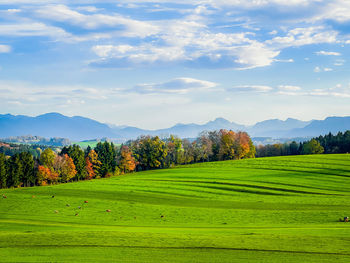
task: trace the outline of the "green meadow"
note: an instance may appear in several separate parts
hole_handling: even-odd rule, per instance
[[[171,169],[149,171],[103,179],[48,186],[0,190],[0,221],[0,262],[7,262],[283,262],[350,262],[350,223],[339,222],[339,218],[350,215],[350,155],[316,155],[264,158],[206,163],[182,166]]]
[[[91,148],[95,148],[100,141],[92,140],[90,141],[76,141],[72,142],[72,145],[75,144],[79,146],[83,149],[86,149],[89,145]],[[116,143],[113,144],[116,146],[120,146],[120,144]]]
[[[99,141],[93,140],[89,141],[78,141],[80,142],[76,141],[71,143],[74,144],[79,145],[81,148],[86,149],[89,145],[91,148],[95,148]]]

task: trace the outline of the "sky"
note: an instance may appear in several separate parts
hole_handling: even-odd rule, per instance
[[[39,0],[0,0],[0,114],[16,114],[34,116],[49,112],[57,112],[70,116],[84,116],[106,123],[152,129],[164,128],[180,123],[203,123],[221,117],[242,124],[249,124],[268,119],[296,118],[301,120],[322,119],[328,116],[350,116],[350,70],[349,66],[350,46],[350,1],[340,0],[156,0],[123,0],[117,1],[91,0],[61,1]]]

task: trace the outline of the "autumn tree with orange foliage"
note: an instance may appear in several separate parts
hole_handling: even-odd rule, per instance
[[[93,168],[93,165],[90,160],[89,157],[86,157],[86,167],[87,175],[86,179],[90,180],[91,179],[95,178],[96,174]]]
[[[232,131],[231,130],[229,131],[223,129],[222,131],[221,129],[219,133],[220,137],[220,145],[219,149],[218,158],[220,160],[230,160],[234,159],[235,155],[235,148],[236,134]]]
[[[133,157],[132,152],[128,146],[122,146],[120,149],[120,153],[118,156],[118,166],[122,173],[127,173],[132,172],[135,170],[136,166],[135,158]]]
[[[238,159],[247,158],[254,158],[256,151],[252,141],[248,134],[245,132],[235,132],[231,130],[222,129],[218,131],[203,132],[199,138],[195,142],[195,162],[202,161],[217,161]],[[206,149],[206,156],[203,153],[203,149]],[[206,146],[205,148],[202,146]],[[206,158],[202,158],[205,156]]]
[[[40,161],[41,165],[39,165],[37,175],[37,180],[39,184],[43,185],[57,183],[59,178],[59,174],[55,171],[55,163],[57,155],[55,153],[52,149],[48,148],[44,150],[40,156]]]
[[[102,163],[101,162],[98,158],[98,155],[95,150],[90,150],[87,157],[86,158],[86,163],[88,175],[89,179],[97,177],[99,175],[98,172],[100,169]]]
[[[246,132],[237,132],[223,129],[219,131],[203,131],[198,138],[192,141],[184,140],[172,135],[168,138],[163,138],[147,136],[142,136],[119,148],[108,142],[99,142],[94,149],[88,148],[85,152],[77,145],[63,147],[59,156],[50,148],[43,151],[40,156],[38,166],[36,164],[30,153],[16,154],[8,159],[0,153],[0,188],[54,184],[60,182],[65,182],[104,177],[118,175],[120,171],[124,174],[136,171],[171,167],[175,165],[201,162],[250,158],[255,158],[256,150],[250,137]],[[298,145],[294,142],[290,146],[290,153],[307,153],[298,149],[308,146]],[[276,151],[281,152],[279,145],[275,145]]]
[[[67,182],[74,178],[77,172],[72,158],[71,158],[66,154],[62,155],[64,156],[57,156],[55,160],[54,169],[54,171],[58,173],[60,178],[60,181],[63,182]]]
[[[39,185],[45,185],[55,183],[59,182],[58,181],[59,176],[58,173],[45,166],[41,165],[39,165],[38,168],[37,177],[37,181]]]
[[[235,159],[241,159],[244,157],[246,157],[250,150],[250,146],[249,143],[250,139],[249,135],[245,132],[238,132],[235,137],[234,145],[235,151]]]

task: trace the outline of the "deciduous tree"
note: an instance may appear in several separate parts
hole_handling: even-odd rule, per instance
[[[55,160],[54,171],[59,175],[61,182],[67,182],[73,179],[75,176],[77,172],[73,161],[67,154],[62,155],[64,156],[57,156]]]
[[[88,157],[90,163],[91,163],[94,175],[94,178],[99,175],[99,171],[101,167],[101,163],[102,164],[98,157],[98,155],[95,150],[90,150],[87,157]]]
[[[41,165],[43,165],[51,169],[52,168],[53,168],[55,162],[56,154],[51,150],[53,149],[47,148],[41,153],[40,157],[39,161],[40,160]]]
[[[146,170],[150,169],[161,168],[165,161],[167,154],[166,146],[164,142],[157,136],[153,137],[147,136],[142,136],[132,143],[132,150],[136,159],[138,167],[138,170]]]
[[[135,170],[136,166],[135,158],[133,157],[132,152],[128,146],[123,146],[120,148],[120,152],[118,156],[118,166],[122,173],[127,173],[131,172]]]
[[[85,159],[85,154],[83,150],[77,145],[73,145],[73,146],[64,147],[61,152],[60,155],[62,155],[67,154],[73,161],[77,172],[74,178],[76,180],[81,180],[86,178],[87,174],[85,166],[86,166]]]
[[[316,139],[313,139],[303,145],[303,148],[302,153],[305,154],[320,154],[324,152],[324,149]]]

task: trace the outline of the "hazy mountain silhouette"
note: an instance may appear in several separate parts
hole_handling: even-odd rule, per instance
[[[68,117],[58,113],[48,113],[35,117],[31,117],[19,115],[15,116],[10,114],[0,115],[0,137],[2,138],[14,136],[31,135],[41,136],[46,138],[59,137],[67,138],[71,140],[85,140],[93,138],[108,137],[114,137],[115,135],[108,125],[96,121],[91,119],[78,116],[72,117]]]
[[[350,117],[328,117],[324,120],[315,120],[306,126],[300,129],[293,129],[289,131],[286,134],[286,136],[316,136],[328,134],[330,132],[334,134],[348,130],[350,130]]]
[[[266,120],[261,122],[256,123],[255,125],[247,129],[248,133],[252,136],[257,136],[278,137],[284,137],[288,131],[299,128],[303,128],[312,122],[310,121],[301,121],[296,119],[290,118],[288,118],[288,119],[284,121],[277,119]],[[291,136],[294,137],[296,136]]]
[[[73,141],[77,141],[104,138],[104,137],[121,140],[134,139],[141,135],[155,135],[166,136],[173,134],[183,138],[192,138],[197,137],[200,132],[224,129],[230,129],[236,131],[247,131],[252,137],[262,137],[285,138],[302,137],[323,135],[330,132],[335,133],[341,131],[350,130],[350,117],[329,117],[324,120],[302,121],[290,118],[284,121],[277,119],[273,119],[259,122],[252,126],[246,126],[231,122],[223,118],[219,118],[204,124],[177,124],[167,129],[151,130],[147,130],[134,127],[109,125],[87,118],[78,116],[68,117],[58,113],[47,113],[36,117],[32,117],[20,115],[14,115],[8,114],[0,115],[0,138],[4,138],[14,136],[31,135],[40,136],[48,138],[56,137],[67,138]]]

